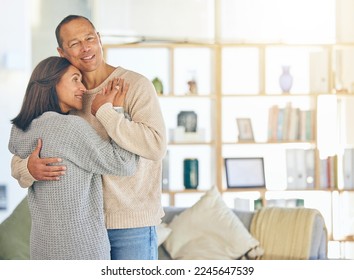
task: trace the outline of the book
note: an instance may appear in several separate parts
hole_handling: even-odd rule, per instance
[[[329,171],[328,169],[329,175],[329,185],[331,189],[338,189],[338,186],[337,181],[338,183],[337,174],[337,162],[338,158],[337,155],[333,155],[335,156],[330,156],[328,159],[329,164],[328,162]]]
[[[271,141],[310,141],[314,139],[314,131],[315,127],[314,120],[314,110],[300,110],[300,108],[294,107],[289,101],[285,107],[281,108],[275,104],[269,108],[268,121],[268,140]]]
[[[300,138],[299,132],[300,116],[300,109],[298,108],[291,108],[289,125],[288,132],[288,140],[292,141],[299,140]]]
[[[284,110],[284,114],[282,128],[282,138],[279,140],[285,140],[285,141],[289,140],[289,130],[291,119],[291,112],[293,108],[291,104],[291,102],[288,102],[285,107]]]
[[[282,140],[283,138],[284,123],[285,113],[285,108],[279,108],[278,113],[278,117],[276,133],[276,140]]]
[[[277,133],[278,117],[279,107],[276,105],[274,105],[270,107],[268,117],[268,140],[271,141],[276,141],[277,139]]]
[[[333,155],[335,156],[330,156],[324,159],[320,159],[320,188],[323,189],[338,189],[338,176],[337,163],[338,159],[337,155]]]

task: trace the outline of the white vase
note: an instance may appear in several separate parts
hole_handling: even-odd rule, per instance
[[[279,84],[281,89],[283,93],[289,93],[293,83],[293,78],[291,74],[290,73],[290,66],[284,65],[286,66],[282,66],[282,73],[279,78]]]

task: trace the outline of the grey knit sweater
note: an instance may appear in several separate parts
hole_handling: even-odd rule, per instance
[[[160,224],[164,213],[161,201],[162,160],[165,155],[167,146],[166,138],[167,134],[158,98],[153,84],[145,77],[139,74],[118,66],[105,81],[96,88],[87,91],[83,97],[83,109],[75,113],[87,120],[104,139],[110,138],[121,147],[140,156],[137,170],[133,176],[119,176],[103,175],[103,188],[105,220],[107,229],[117,229],[153,226]],[[107,103],[101,106],[94,117],[91,113],[91,104],[95,96],[114,78],[121,78],[130,85],[124,104],[124,111],[131,116],[132,121],[128,120],[121,114],[117,114],[111,104]],[[28,158],[22,159],[15,155],[12,160],[12,174],[19,182],[20,186],[27,188],[33,184],[34,179],[27,169]]]
[[[9,149],[12,153],[24,158],[33,152],[39,138],[43,139],[43,146],[41,152],[41,157],[59,157],[63,159],[67,169],[66,175],[61,177],[60,181],[37,181],[28,189],[28,200],[32,218],[31,241],[31,259],[110,259],[110,246],[104,221],[102,187],[101,174],[109,174],[121,176],[130,176],[135,172],[139,157],[119,147],[112,141],[103,140],[85,120],[77,116],[67,116],[52,112],[47,112],[40,117],[32,121],[30,128],[25,132],[13,125],[9,143]]]

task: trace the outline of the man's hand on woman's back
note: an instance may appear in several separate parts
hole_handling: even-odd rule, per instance
[[[50,165],[54,163],[62,162],[61,158],[40,158],[40,153],[42,146],[42,140],[38,139],[37,145],[35,149],[29,157],[27,167],[31,175],[38,181],[54,181],[59,180],[61,176],[65,174],[66,167],[63,165]]]

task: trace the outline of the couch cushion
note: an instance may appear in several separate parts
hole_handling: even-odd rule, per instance
[[[168,226],[173,230],[163,245],[173,259],[238,259],[254,249],[253,256],[257,257],[261,254],[261,250],[256,250],[259,244],[257,240],[253,238],[240,220],[228,206],[224,202],[216,187],[210,190],[194,205],[173,218],[172,222]]]
[[[16,260],[29,259],[30,255],[29,250],[31,219],[27,202],[27,198],[24,198],[21,202],[15,209],[11,215],[4,221],[0,225],[0,259],[7,260]]]
[[[158,246],[159,246],[167,239],[170,234],[172,230],[171,227],[170,229],[166,223],[161,223],[156,227],[158,242]]]

